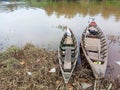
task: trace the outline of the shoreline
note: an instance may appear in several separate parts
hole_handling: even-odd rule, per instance
[[[48,90],[54,90],[58,87],[61,82],[62,84],[59,88],[59,90],[63,90],[64,86],[65,87],[63,79],[61,74],[57,57],[57,51],[49,51],[43,48],[38,48],[33,45],[29,43],[22,48],[16,47],[17,46],[12,46],[5,51],[1,53],[0,54],[0,76],[1,80],[0,87],[1,90],[11,89],[18,90],[24,90],[28,89],[41,90],[41,89]],[[86,64],[86,62],[82,62],[82,64],[76,67],[71,78],[70,83],[69,81],[69,86],[74,88],[77,87],[78,87],[78,82],[81,86],[84,83],[86,83],[90,85],[90,87],[88,88],[93,88],[94,82],[95,80],[92,74],[92,72],[89,68],[89,65]],[[119,78],[120,78],[119,76],[118,79],[110,80],[110,78],[104,79],[101,84],[101,87],[104,88],[108,87],[108,86],[111,82],[112,84],[111,90],[114,90],[120,88],[119,83],[120,83]],[[55,72],[50,72],[51,69],[55,68]],[[91,90],[90,89],[86,89],[89,90]],[[82,59],[84,59],[83,57]]]

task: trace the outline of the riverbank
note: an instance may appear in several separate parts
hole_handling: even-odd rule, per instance
[[[12,46],[5,51],[0,53],[0,90],[41,90],[62,90],[66,87],[65,86],[60,70],[57,57],[57,51],[49,51],[45,49],[36,47],[34,45],[30,44],[26,44],[23,48],[15,47],[17,46]],[[86,64],[86,62],[82,62],[82,65],[76,66],[76,68],[72,76],[69,85],[68,83],[69,89],[70,90],[79,90],[77,89],[82,90],[83,88],[89,90],[93,90],[94,81],[95,81],[91,70],[89,69],[89,65]],[[111,90],[118,90],[119,87],[120,89],[119,82],[120,83],[119,79],[113,80],[113,81],[109,79],[110,80],[106,79],[108,80],[103,80],[101,83],[101,88],[108,88],[110,84],[112,85]],[[83,56],[82,60],[84,61],[85,58]],[[86,88],[89,87],[88,89]]]

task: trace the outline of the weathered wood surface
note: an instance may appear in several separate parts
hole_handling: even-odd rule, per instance
[[[65,53],[65,58],[64,65],[64,69],[71,69],[71,48],[66,48]]]
[[[100,50],[101,46],[100,45],[100,39],[92,38],[85,38],[85,46],[87,50],[96,51]]]
[[[73,44],[73,40],[72,37],[68,36],[67,36],[65,40],[65,44]]]

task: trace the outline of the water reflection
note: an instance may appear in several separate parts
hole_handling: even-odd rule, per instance
[[[41,34],[42,31],[45,30],[44,32],[50,33],[51,31],[49,30],[54,30],[54,33],[56,30],[54,29],[61,29],[65,26],[67,26],[73,29],[77,36],[79,41],[79,38],[86,25],[88,20],[90,16],[97,18],[98,23],[102,28],[104,27],[103,31],[105,34],[114,33],[118,32],[119,23],[120,19],[120,10],[119,3],[115,2],[114,3],[106,2],[90,2],[86,1],[76,2],[39,2],[28,0],[28,2],[4,2],[0,2],[0,22],[4,24],[5,25],[0,25],[0,29],[2,30],[2,33],[10,32],[14,32],[13,31],[17,34],[12,34],[14,35],[13,37],[17,36],[18,33],[18,37],[21,32],[21,35],[25,36],[26,40],[24,41],[21,40],[24,38],[20,38],[21,43],[22,42],[26,42],[27,40],[26,34],[24,33],[31,33],[29,37],[33,37],[30,39],[27,41],[33,41],[37,43],[37,39],[38,40],[32,33],[35,33],[33,34],[37,35],[39,34],[32,31],[35,30],[37,31],[35,32],[40,32],[40,33],[43,38],[45,36],[42,34],[47,34],[45,33]],[[116,38],[112,36],[109,36],[111,40],[111,42],[109,43],[116,41]],[[110,25],[113,25],[114,27],[114,32],[112,29]],[[8,34],[7,37],[11,38],[9,35],[11,34]],[[6,12],[10,12],[8,13],[6,15]],[[31,39],[34,38],[34,40]],[[7,28],[6,26],[7,24]]]
[[[61,2],[55,3],[57,2],[47,3],[45,5],[45,2],[41,3],[37,3],[37,5],[34,1],[32,4],[32,5],[37,7],[44,8],[47,13],[49,16],[52,15],[53,12],[55,12],[58,17],[63,16],[61,15],[65,15],[66,18],[72,18],[77,14],[79,14],[83,16],[83,17],[87,15],[92,16],[94,16],[100,14],[105,18],[103,19],[108,19],[111,15],[114,16],[115,16],[115,20],[118,21],[120,20],[120,10],[119,12],[120,7],[118,6],[120,6],[120,2],[116,2],[112,3],[108,2],[91,2],[87,1],[89,2],[83,1],[85,2],[80,1],[82,2],[66,2],[68,3]]]
[[[56,19],[58,19],[53,15],[52,17],[48,17],[45,12],[44,10],[38,9],[34,10],[34,9],[25,10],[27,9],[19,9],[21,10],[17,10],[17,11],[6,14],[5,13],[1,14],[0,13],[0,17],[1,21],[0,22],[4,25],[0,25],[0,29],[1,29],[0,33],[3,34],[3,39],[7,37],[9,37],[8,46],[12,45],[12,44],[21,46],[25,44],[27,43],[25,42],[30,42],[36,45],[43,47],[45,47],[49,48],[53,47],[54,48],[52,49],[57,48],[56,42],[58,44],[57,40],[59,40],[60,36],[59,36],[62,32],[59,31],[61,30],[56,30],[58,29],[54,26],[52,25],[55,23],[51,23],[53,18]],[[1,43],[3,43],[2,40]],[[6,26],[7,24],[7,28]],[[5,39],[4,41],[6,41]],[[50,45],[51,43],[51,47]],[[48,46],[49,44],[49,47]]]
[[[82,15],[84,17],[88,15],[92,17],[97,15],[100,14],[104,19],[108,19],[111,16],[115,16],[115,20],[118,21],[120,20],[120,10],[118,9],[120,9],[119,5],[120,7],[120,2],[109,2],[111,1],[107,2],[89,2],[89,0],[88,1],[74,2],[45,2],[35,1],[37,0],[33,1],[29,0],[25,3],[26,2],[0,2],[0,11],[6,11],[4,12],[9,11],[7,12],[13,11],[21,7],[24,8],[22,7],[30,8],[32,7],[37,8],[41,8],[45,10],[48,16],[50,16],[54,13],[59,17],[64,15],[66,19],[67,18],[72,18],[76,16],[76,14]]]
[[[109,35],[111,34],[107,35],[108,40],[109,44],[109,45],[114,44],[118,44],[120,47],[120,35],[115,35],[113,34]]]
[[[12,12],[16,10],[24,7],[25,9],[25,7],[28,8],[28,7],[25,2],[10,2],[4,1],[0,1],[0,13],[4,12],[8,12],[6,13],[11,12]]]
[[[118,34],[114,35],[116,34],[111,34],[107,35],[108,47],[109,52],[108,53],[109,57],[108,58],[108,68],[107,73],[108,71],[108,76],[113,77],[119,76],[120,74],[120,58],[119,60],[120,54],[120,37],[119,32]]]
[[[31,1],[31,0],[27,2],[0,2],[0,23],[2,23],[2,25],[0,25],[0,33],[4,34],[3,39],[2,41],[0,41],[2,46],[3,42],[3,40],[8,43],[8,46],[13,44],[22,45],[27,42],[32,42],[39,46],[45,46],[48,42],[48,44],[53,42],[57,44],[52,44],[52,46],[57,46],[58,45],[58,41],[56,41],[60,39],[60,35],[64,32],[60,30],[64,28],[64,26],[67,26],[71,28],[75,34],[79,42],[80,39],[81,38],[79,38],[82,33],[82,32],[88,23],[87,22],[90,16],[91,17],[92,16],[96,18],[99,25],[102,29],[104,27],[103,31],[105,34],[114,33],[118,32],[119,22],[120,13],[118,5],[116,6],[113,5],[113,4],[97,2],[50,2],[41,2]],[[114,31],[112,30],[112,26],[109,25],[113,25],[114,27]],[[113,42],[114,42],[113,38],[110,43]],[[54,35],[49,35],[50,33]],[[8,13],[5,12],[10,12]],[[117,22],[116,20],[117,17]],[[8,39],[5,38],[7,37]],[[106,10],[107,8],[107,12]]]

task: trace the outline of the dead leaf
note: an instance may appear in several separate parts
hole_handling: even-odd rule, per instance
[[[21,61],[20,64],[23,65],[25,64],[25,61]]]

